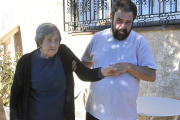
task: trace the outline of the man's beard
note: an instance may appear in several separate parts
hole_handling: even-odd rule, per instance
[[[131,31],[132,27],[131,27],[129,32],[127,32],[127,29],[119,28],[121,29],[116,29],[114,26],[114,22],[112,22],[111,24],[112,34],[113,32],[113,37],[118,40],[121,41],[125,40],[129,35]],[[118,31],[122,31],[125,33],[123,34],[122,34]]]

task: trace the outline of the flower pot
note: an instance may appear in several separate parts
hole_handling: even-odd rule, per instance
[[[10,120],[10,107],[3,106],[5,113],[6,120]]]

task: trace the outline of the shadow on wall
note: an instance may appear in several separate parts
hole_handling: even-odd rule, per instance
[[[154,96],[171,98],[178,99],[180,100],[180,73],[180,68],[179,70],[180,64],[180,39],[179,37],[180,31],[176,30],[171,30],[173,31],[159,31],[147,33],[139,33],[141,34],[147,39],[150,45],[151,49],[153,53],[156,64],[157,70],[157,74],[156,81],[153,83],[141,81],[140,86],[140,91],[139,96]]]

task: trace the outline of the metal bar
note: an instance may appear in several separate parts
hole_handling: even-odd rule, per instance
[[[86,18],[86,22],[88,20],[87,17],[87,12],[88,12],[87,8],[88,10],[87,5],[87,0],[86,0],[85,5],[86,3],[85,7],[86,7],[85,11],[86,10],[85,12],[86,16],[85,14]]]
[[[83,18],[83,21],[82,21],[84,25],[84,0],[82,2],[83,6],[82,7]]]
[[[102,6],[102,19],[104,19],[104,0],[101,0]]]
[[[79,0],[77,0],[77,21],[79,21],[79,8],[80,10],[79,4]]]
[[[98,7],[99,3],[99,0],[97,0],[97,12],[96,10],[97,15],[97,19],[99,19],[99,14],[98,16],[99,10],[99,5]]]
[[[151,7],[150,0],[149,1],[149,18],[151,13],[150,11],[151,9],[150,10]]]
[[[163,13],[165,13],[165,9],[166,7],[165,2],[167,1],[163,1]],[[171,5],[170,4],[170,6],[171,6]],[[171,9],[171,8],[170,7],[170,9]]]
[[[170,13],[174,12],[173,11],[173,9],[172,0],[170,0]]]
[[[113,0],[111,0],[111,7],[112,9]]]
[[[142,15],[142,0],[141,1],[141,6],[140,4],[141,8],[141,12],[140,15]]]
[[[94,21],[95,19],[95,7],[94,8]],[[95,6],[95,2],[97,1],[94,0],[94,6]]]
[[[177,12],[177,0],[176,1],[175,8],[175,12]],[[179,7],[180,7],[180,6],[179,5]]]
[[[74,13],[74,22],[73,20],[74,24],[73,22],[74,28],[75,31],[76,25],[75,21],[76,23],[76,1],[74,0],[73,4],[74,8],[73,6],[74,10],[72,11],[74,11],[73,15]]]
[[[153,4],[154,4],[153,0],[151,0],[151,14],[153,14]]]
[[[79,15],[80,15],[79,19],[80,23],[82,21],[83,13],[83,7],[82,6],[83,2],[84,1],[80,0],[79,5]]]
[[[159,0],[159,16],[160,18],[161,10],[161,2]]]
[[[70,21],[72,24],[72,0],[70,0]]]
[[[63,15],[64,27],[64,31],[66,31],[65,28],[65,0],[63,0]]]
[[[90,24],[91,22],[91,0],[90,1]]]

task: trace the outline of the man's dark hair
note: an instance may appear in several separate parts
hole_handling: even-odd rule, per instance
[[[111,10],[111,15],[114,20],[115,11],[116,13],[119,9],[125,12],[133,12],[133,19],[134,21],[137,15],[137,8],[135,4],[130,0],[115,0],[113,3]]]

